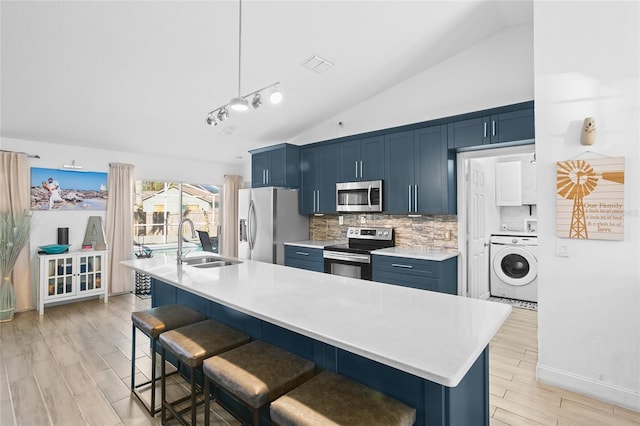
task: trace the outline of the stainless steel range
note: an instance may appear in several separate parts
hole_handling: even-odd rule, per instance
[[[336,275],[358,278],[368,280],[372,280],[371,251],[394,246],[394,235],[393,228],[348,227],[347,231],[348,243],[329,246],[325,247],[323,252],[324,262],[324,272]]]

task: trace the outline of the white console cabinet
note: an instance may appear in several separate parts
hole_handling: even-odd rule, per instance
[[[87,250],[50,255],[44,254],[39,254],[39,284],[40,288],[38,300],[39,314],[43,316],[45,304],[82,298],[96,295],[104,298],[106,304],[108,300],[107,251]]]

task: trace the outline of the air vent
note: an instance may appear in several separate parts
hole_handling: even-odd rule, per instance
[[[316,55],[313,55],[304,61],[302,64],[305,68],[309,69],[319,74],[323,73],[333,66],[333,63],[323,58]]]

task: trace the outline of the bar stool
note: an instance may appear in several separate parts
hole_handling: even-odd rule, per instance
[[[160,334],[169,330],[205,320],[207,317],[194,310],[183,305],[167,305],[146,310],[131,313],[132,325],[132,346],[131,369],[131,383],[130,387],[132,392],[140,401],[150,414],[153,416],[160,410],[155,408],[155,384],[157,380],[156,375],[156,343]],[[136,359],[135,355],[136,345],[136,329],[138,329],[150,338],[151,356],[152,365],[151,380],[135,385],[135,363]],[[151,384],[151,400],[149,405],[143,400],[138,388],[149,384]]]
[[[191,409],[191,425],[196,426],[197,395],[195,375],[197,371],[201,372],[204,359],[214,356],[249,342],[251,337],[243,333],[214,320],[207,320],[161,333],[160,338],[162,367],[161,372],[162,405],[161,414],[162,424],[166,423],[166,409],[183,425],[189,425],[181,415]],[[166,400],[166,377],[165,372],[166,350],[177,357],[179,363],[190,369],[190,395],[171,402]],[[190,399],[190,407],[178,411],[177,405]]]
[[[222,389],[249,408],[253,413],[253,425],[258,426],[260,422],[260,412],[272,401],[313,377],[315,365],[313,362],[262,341],[255,341],[204,360],[203,366],[205,389],[205,425],[209,426],[210,391],[212,387]]]
[[[339,375],[328,371],[324,371],[308,381],[272,402],[270,410],[272,423],[282,426],[316,426],[323,425],[366,426],[378,425],[391,426],[408,426],[414,424],[416,417],[416,410],[402,403],[368,387]]]

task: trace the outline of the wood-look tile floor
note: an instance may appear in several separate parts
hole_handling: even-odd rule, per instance
[[[18,313],[12,322],[0,323],[0,426],[83,425],[160,425],[160,415],[152,419],[129,392],[131,347],[131,312],[149,308],[150,302],[130,294],[110,298],[108,304],[93,300],[46,308],[41,318],[36,311]],[[640,414],[535,381],[535,367],[537,360],[537,315],[535,311],[516,309],[490,344],[490,394],[492,425],[640,425]],[[136,346],[137,374],[141,380],[151,367],[148,340],[140,334]],[[238,425],[237,421],[219,407],[213,407],[212,425]],[[178,379],[171,382],[169,389],[173,395],[187,393],[184,383]],[[198,420],[200,424],[203,414],[200,409]]]

